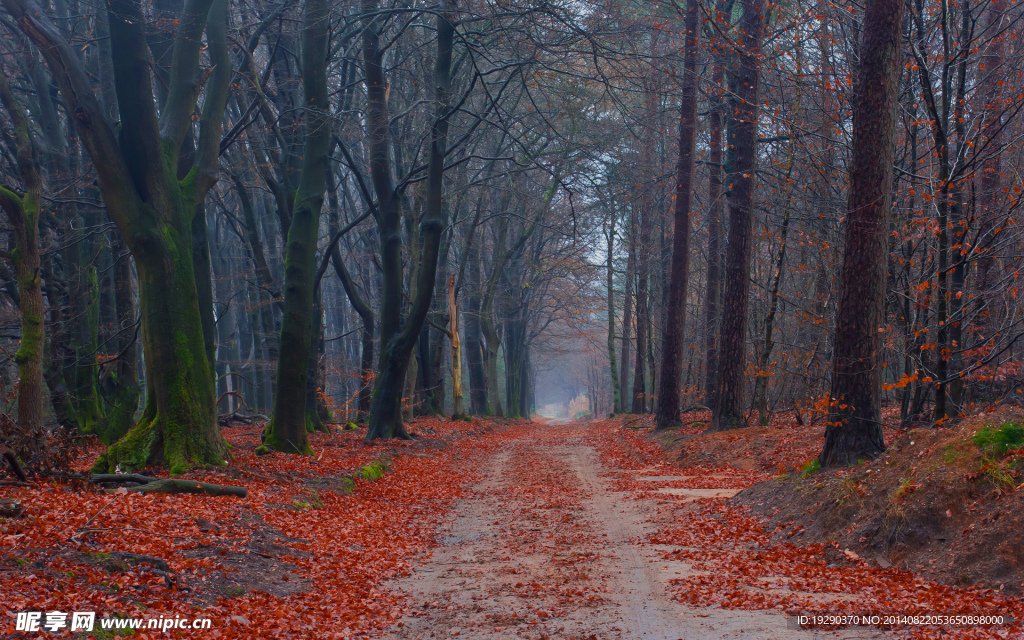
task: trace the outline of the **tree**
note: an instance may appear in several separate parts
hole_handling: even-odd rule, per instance
[[[401,405],[409,360],[432,301],[441,237],[445,224],[445,213],[442,201],[444,163],[447,150],[451,64],[454,35],[454,14],[449,7],[436,13],[437,45],[433,77],[435,116],[431,129],[424,216],[420,224],[421,243],[415,297],[407,314],[403,314],[403,279],[400,199],[392,175],[388,107],[388,85],[384,73],[380,33],[387,14],[378,10],[377,0],[363,0],[364,27],[363,34],[363,58],[366,76],[368,111],[366,122],[371,177],[377,200],[377,216],[383,277],[382,301],[380,314],[381,350],[370,412],[368,438],[409,438],[402,422]]]
[[[147,404],[139,423],[100,457],[94,467],[97,471],[138,469],[150,464],[161,464],[177,474],[197,463],[221,464],[226,447],[216,424],[213,372],[207,356],[193,264],[191,226],[196,208],[216,180],[216,163],[222,114],[202,121],[200,143],[193,166],[184,179],[177,178],[178,162],[199,96],[201,37],[209,15],[226,19],[226,11],[210,11],[211,4],[227,0],[187,0],[178,20],[173,47],[173,62],[163,108],[157,113],[145,37],[145,25],[141,0],[113,0],[109,5],[110,40],[121,123],[116,133],[93,94],[88,73],[80,59],[34,0],[3,0],[19,27],[42,52],[94,167],[106,208],[132,253],[138,273],[143,342],[147,364]]]
[[[697,123],[697,51],[699,44],[699,26],[700,4],[698,0],[688,0],[684,24],[685,34],[685,58],[682,81],[682,101],[680,109],[678,162],[671,269],[659,384],[656,431],[680,425],[680,379],[683,354],[690,241],[690,215],[694,176],[694,159]]]
[[[45,337],[43,292],[41,287],[39,221],[43,183],[36,160],[27,116],[11,91],[6,78],[0,70],[0,103],[7,112],[13,126],[18,170],[25,188],[22,194],[13,189],[0,185],[0,210],[4,211],[14,231],[15,241],[13,251],[3,257],[13,263],[18,287],[21,328],[20,346],[15,356],[18,367],[18,426],[25,434],[40,434],[43,426],[43,352]]]
[[[819,457],[822,466],[851,464],[862,458],[872,459],[884,450],[881,420],[882,329],[884,320],[886,279],[896,125],[903,5],[900,0],[873,0],[866,5],[857,89],[853,105],[854,128],[847,213],[847,225],[836,326],[833,378],[824,447]]]
[[[763,4],[761,0],[744,0],[740,30],[741,34],[736,54],[736,103],[731,115],[733,133],[730,142],[732,172],[726,177],[730,184],[729,213],[729,235],[725,258],[725,284],[720,336],[718,389],[710,430],[717,431],[744,427],[743,406],[747,318],[751,250],[751,231],[756,182],[761,45],[763,22]]]
[[[307,383],[314,320],[320,327],[320,317],[314,318],[315,283],[317,243],[321,211],[327,182],[329,148],[331,141],[331,118],[328,102],[327,65],[329,34],[329,3],[325,0],[306,0],[302,41],[302,68],[306,133],[301,172],[288,231],[285,262],[284,307],[277,375],[278,384],[273,417],[265,432],[265,445],[270,448],[291,453],[312,453],[307,441]]]

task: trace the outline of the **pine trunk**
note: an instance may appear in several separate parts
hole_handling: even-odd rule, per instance
[[[759,63],[763,23],[763,0],[744,0],[740,27],[742,34],[737,64],[736,101],[733,115],[733,167],[728,181],[732,184],[729,211],[729,237],[725,260],[725,287],[721,322],[718,389],[710,430],[717,431],[743,427],[746,423],[743,414],[745,373],[747,317],[751,252],[751,233],[756,185],[759,89],[760,82]]]
[[[691,202],[692,198],[697,116],[697,51],[699,43],[700,0],[688,0],[684,25],[685,31],[685,54],[679,126],[679,143],[677,167],[677,179],[670,275],[664,332],[656,425],[656,431],[680,425],[680,378],[683,358],[688,274]]]
[[[901,44],[901,27],[904,6],[902,0],[876,0],[867,5],[864,21],[861,62],[853,109],[854,124],[847,213],[848,217],[837,320],[830,408],[823,450],[818,459],[823,466],[852,464],[863,458],[872,459],[884,450],[881,413],[882,334],[878,331],[883,325],[893,169]]]

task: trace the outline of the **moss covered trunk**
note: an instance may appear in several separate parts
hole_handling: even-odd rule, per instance
[[[135,251],[138,276],[143,344],[147,362],[147,401],[141,420],[119,441],[97,460],[93,471],[133,471],[149,465],[165,466],[173,473],[181,473],[194,463],[221,464],[226,448],[217,426],[213,372],[207,355],[193,268],[192,248],[190,244],[192,209],[182,201],[178,225],[164,227],[161,233],[148,234]]]
[[[19,229],[16,234],[15,266],[20,294],[19,303],[21,326],[21,343],[15,357],[18,367],[19,384],[18,391],[18,425],[25,432],[41,429],[43,422],[43,350],[45,339],[45,331],[43,319],[44,307],[40,276],[40,257],[38,243],[38,201],[26,196],[24,233]]]
[[[8,113],[14,128],[18,169],[25,187],[23,197],[0,185],[0,208],[6,213],[14,233],[15,245],[10,257],[15,269],[18,286],[21,327],[21,343],[15,357],[18,367],[19,380],[18,393],[18,425],[24,433],[41,432],[42,424],[44,323],[43,318],[44,308],[40,275],[41,260],[38,238],[39,216],[42,187],[26,116],[10,89],[5,76],[0,72],[0,103]]]
[[[139,0],[111,0],[108,4],[109,42],[121,123],[115,132],[96,99],[90,77],[79,56],[34,0],[0,0],[24,34],[39,48],[57,84],[82,145],[90,156],[106,209],[134,256],[139,279],[141,327],[147,367],[147,406],[139,423],[95,462],[94,471],[131,470],[157,463],[178,474],[194,463],[221,463],[226,447],[217,427],[213,375],[206,352],[193,266],[191,223],[197,206],[216,181],[223,102],[230,75],[229,64],[218,63],[207,85],[195,165],[184,180],[178,180],[179,154],[187,134],[191,134],[202,79],[199,64],[208,13],[212,24],[207,40],[211,55],[226,61],[223,38],[217,36],[218,26],[226,24],[226,1],[214,0],[185,0],[178,16],[166,96],[157,114],[145,30],[145,4]]]

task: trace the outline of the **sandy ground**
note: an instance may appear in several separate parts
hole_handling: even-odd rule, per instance
[[[791,639],[884,637],[875,630],[856,629],[834,632],[801,630],[781,613],[689,608],[670,598],[665,589],[668,580],[692,574],[689,564],[660,558],[668,548],[644,543],[663,517],[649,499],[634,500],[610,487],[615,476],[639,470],[606,468],[588,441],[586,424],[547,423],[487,458],[483,479],[456,506],[441,541],[443,545],[394,586],[408,594],[413,613],[391,629],[391,638],[524,638],[637,639],[654,640],[738,638]],[[713,487],[694,491],[694,498],[729,497],[736,489]],[[680,479],[676,476],[647,476],[652,486]],[[666,492],[688,491],[666,488]]]

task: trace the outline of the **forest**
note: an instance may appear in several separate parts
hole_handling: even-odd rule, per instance
[[[565,500],[599,505],[610,490],[644,492],[627,470],[660,469],[662,497],[706,539],[646,531],[640,511],[632,534],[679,546],[689,573],[732,553],[699,524],[760,532],[837,550],[842,570],[904,571],[914,592],[914,537],[944,542],[935,519],[1000,526],[993,553],[1013,565],[1006,574],[950,550],[948,589],[976,589],[942,597],[991,615],[1023,586],[1018,481],[1024,457],[1024,298],[1018,300],[1024,233],[1020,216],[1024,163],[1024,57],[1015,49],[1024,32],[1024,5],[1008,0],[191,0],[0,0],[0,447],[4,563],[40,567],[34,595],[65,608],[90,597],[59,568],[111,573],[82,554],[121,553],[117,571],[175,593],[214,565],[195,550],[220,531],[258,557],[294,557],[274,544],[338,560],[340,551],[303,547],[354,518],[382,519],[360,533],[370,551],[322,579],[358,584],[359,598],[311,609],[352,613],[339,638],[382,632],[410,638],[429,631],[414,624],[385,582],[411,572],[412,548],[434,548],[420,527],[441,527],[486,476],[526,488],[548,485]],[[624,629],[575,621],[536,637],[675,637],[672,626]],[[279,592],[251,582],[218,587],[218,597],[303,598],[320,568],[292,559],[313,573]],[[215,637],[305,637],[310,626],[258,631],[226,607],[230,630],[214,619]],[[799,493],[812,478],[861,504],[857,516],[838,498],[840,517]],[[216,605],[199,590],[184,599],[163,594],[144,608],[184,613]],[[922,506],[931,490],[969,497],[968,511]],[[516,527],[535,517],[542,492],[516,497]],[[690,606],[711,606],[693,594],[723,590],[706,581],[671,597]],[[795,601],[768,599],[753,607],[797,610]],[[334,520],[275,514],[276,505]],[[12,586],[25,610],[45,606]],[[552,604],[538,620],[571,619]],[[254,547],[257,530],[285,541]],[[878,522],[866,535],[852,535],[866,516]],[[129,554],[122,536],[147,531]],[[245,600],[265,618],[277,605]],[[495,627],[541,632],[518,620]]]

